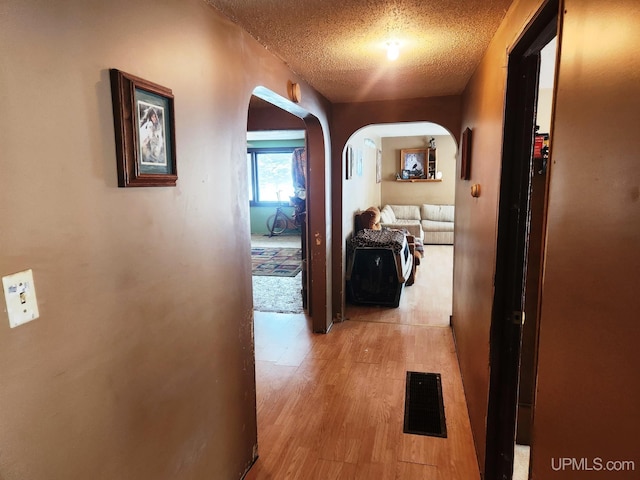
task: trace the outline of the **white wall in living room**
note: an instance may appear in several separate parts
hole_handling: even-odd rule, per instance
[[[376,160],[377,152],[380,147],[380,137],[365,128],[351,135],[347,145],[352,151],[352,173],[349,179],[343,176],[344,193],[343,202],[343,226],[344,232],[351,232],[354,227],[354,213],[380,204],[380,184],[376,183]]]
[[[454,204],[455,198],[455,184],[457,144],[451,135],[426,135],[407,137],[382,137],[382,149],[383,153],[382,168],[381,199],[382,205],[389,204],[398,204],[403,205],[429,203],[434,204]],[[430,138],[434,138],[436,145],[437,170],[442,171],[442,182],[418,182],[412,183],[395,181],[395,174],[400,170],[400,153],[401,149],[426,148]]]

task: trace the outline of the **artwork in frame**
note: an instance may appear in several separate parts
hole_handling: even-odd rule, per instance
[[[378,149],[377,151],[376,158],[376,183],[381,183],[382,181],[382,150]]]
[[[118,187],[157,186],[175,186],[177,181],[177,168],[175,134],[174,98],[170,89],[116,69],[110,71],[116,146],[118,181]]]
[[[461,145],[461,169],[460,178],[464,180],[470,180],[471,162],[471,152],[472,130],[467,127],[463,132],[462,136]]]
[[[354,158],[353,157],[353,149],[350,145],[346,147],[345,158],[345,169],[346,173],[345,178],[347,181],[353,177]]]
[[[406,169],[409,173],[409,179],[415,179],[426,178],[426,172],[425,167],[427,163],[428,153],[428,149],[424,148],[419,149],[401,149],[400,170],[403,174]]]

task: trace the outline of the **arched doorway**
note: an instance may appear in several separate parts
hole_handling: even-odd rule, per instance
[[[399,207],[404,210],[410,209],[416,216],[411,218],[416,222],[419,233],[410,232],[417,236],[418,250],[429,262],[429,269],[417,268],[417,283],[410,288],[403,289],[402,298],[419,303],[424,313],[418,323],[443,326],[449,324],[452,311],[453,271],[453,238],[458,145],[456,139],[446,128],[431,122],[400,122],[370,125],[360,128],[347,139],[343,153],[344,174],[341,180],[343,194],[341,227],[345,245],[354,232],[354,217],[357,212],[375,206],[387,210]],[[410,156],[412,151],[430,158],[429,166],[421,165],[419,171],[403,172],[412,178],[402,179],[403,169],[411,168],[403,164],[402,154]],[[351,302],[345,305],[344,318],[359,318],[359,314],[367,316],[367,309],[356,307]],[[402,301],[398,312],[385,312],[385,320],[391,323],[408,321],[402,318]],[[408,228],[403,225],[384,225],[390,228]],[[344,251],[344,263],[350,260]]]
[[[282,313],[303,313],[307,304],[306,261],[302,248],[306,240],[306,224],[303,220],[306,209],[306,132],[304,122],[299,118],[253,95],[249,104],[247,127],[247,165],[249,189],[252,260],[253,303],[255,311]]]
[[[255,108],[253,113],[263,110],[248,120],[248,128],[255,128],[249,122],[264,125],[269,125],[271,129],[304,128],[306,132],[307,181],[306,202],[306,225],[302,235],[306,243],[306,273],[305,284],[307,292],[306,310],[312,321],[313,332],[326,333],[331,325],[331,317],[327,299],[330,295],[329,273],[330,269],[330,250],[327,246],[327,219],[328,213],[326,208],[327,184],[325,175],[326,167],[324,134],[319,120],[297,104],[274,93],[264,87],[255,87],[252,98],[268,108]],[[251,111],[251,105],[247,108]]]
[[[342,152],[350,136],[355,132],[368,125],[381,123],[385,124],[403,122],[433,122],[445,128],[458,144],[461,132],[461,98],[456,96],[416,99],[405,99],[390,101],[368,102],[361,104],[339,104],[333,106],[332,139],[332,183],[335,187],[332,191],[332,246],[335,253],[332,259],[332,308],[334,317],[341,320],[344,316],[345,300],[344,278],[345,274],[345,237],[343,225],[343,203],[346,195],[343,189],[342,180],[344,173],[342,158]]]

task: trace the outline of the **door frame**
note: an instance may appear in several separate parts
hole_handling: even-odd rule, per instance
[[[539,10],[509,53],[503,136],[503,147],[496,254],[495,283],[490,336],[490,377],[486,432],[485,479],[512,479],[518,395],[521,339],[524,307],[529,237],[532,163],[541,50],[555,36],[560,34],[562,0],[548,0]]]
[[[327,333],[332,325],[331,309],[327,307],[331,296],[330,268],[331,260],[331,251],[326,240],[331,236],[327,226],[331,216],[326,207],[326,199],[330,197],[331,191],[326,172],[331,170],[331,166],[327,163],[327,153],[325,145],[325,134],[323,126],[319,119],[307,110],[263,86],[256,86],[251,94],[290,114],[299,118],[304,122],[306,133],[307,165],[307,201],[306,230],[302,235],[306,235],[307,297],[307,314],[311,319],[313,333]],[[247,111],[251,108],[247,102]]]

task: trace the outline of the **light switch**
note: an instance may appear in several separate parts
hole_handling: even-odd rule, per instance
[[[39,314],[37,302],[32,270],[30,269],[25,271],[6,276],[2,278],[3,288],[7,307],[7,311],[9,319],[10,327],[13,328],[38,318]]]

